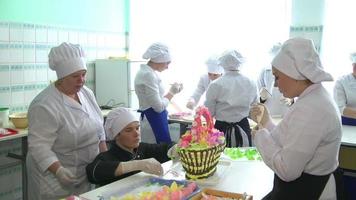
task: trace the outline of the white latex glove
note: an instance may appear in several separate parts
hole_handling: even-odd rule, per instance
[[[62,166],[60,166],[57,170],[55,175],[59,182],[64,186],[71,187],[71,186],[75,186],[78,182],[78,181],[69,169],[65,168]]]
[[[176,144],[170,148],[167,153],[167,156],[173,160],[175,160],[179,159],[180,156],[179,155],[177,151],[177,144]]]
[[[122,168],[122,173],[126,173],[139,170],[150,174],[154,174],[159,176],[163,175],[163,169],[161,165],[157,160],[153,158],[149,158],[149,159],[138,160],[134,160],[126,162],[122,162],[120,163]]]
[[[265,128],[268,122],[271,121],[271,116],[270,118],[269,112],[267,108],[264,104],[258,103],[260,104],[254,105],[252,106],[250,112],[250,118],[254,121],[256,122],[260,129],[261,128]]]
[[[265,87],[263,87],[261,88],[259,94],[260,92],[260,97],[262,101],[264,101],[271,97],[272,96]]]
[[[183,84],[181,84],[174,82],[176,83],[172,84],[171,89],[170,87],[169,94],[170,92],[173,96],[174,95],[182,91],[183,89]]]
[[[280,99],[281,103],[285,105],[290,106],[294,103],[294,100],[290,98],[287,98],[282,96]]]
[[[193,110],[196,104],[194,100],[195,99],[190,99],[186,105],[187,108],[191,110]]]

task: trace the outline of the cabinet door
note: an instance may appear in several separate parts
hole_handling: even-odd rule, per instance
[[[95,69],[95,92],[97,100],[99,106],[105,105],[117,107],[118,106],[130,107],[129,102],[130,102],[129,97],[130,86],[129,83],[130,78],[129,69],[129,65],[127,60],[107,59],[96,60]]]

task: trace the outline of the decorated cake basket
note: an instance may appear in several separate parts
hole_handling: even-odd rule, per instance
[[[201,179],[206,178],[213,175],[216,171],[219,160],[221,154],[224,150],[225,146],[225,140],[224,133],[214,128],[213,119],[210,114],[207,108],[203,106],[196,108],[196,113],[194,119],[191,130],[182,135],[178,144],[178,153],[180,156],[180,160],[185,171],[185,175],[187,179]],[[202,123],[202,118],[204,118],[206,123]]]

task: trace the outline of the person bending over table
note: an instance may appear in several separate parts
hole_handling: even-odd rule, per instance
[[[88,180],[92,183],[100,185],[104,185],[129,176],[142,171],[150,174],[159,175],[163,175],[163,168],[160,164],[169,160],[167,153],[168,151],[174,154],[175,150],[174,143],[168,144],[164,143],[160,144],[152,144],[140,142],[141,138],[139,121],[132,111],[123,107],[112,110],[108,115],[105,124],[105,130],[108,137],[111,141],[109,150],[98,155],[93,162],[87,165],[86,169]]]

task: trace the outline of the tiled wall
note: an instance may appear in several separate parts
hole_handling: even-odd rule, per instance
[[[48,66],[48,55],[50,48],[64,42],[78,43],[82,45],[87,57],[88,70],[87,77],[87,86],[94,89],[94,60],[99,58],[116,57],[121,57],[126,55],[126,38],[125,33],[113,32],[104,32],[63,27],[57,26],[21,23],[5,22],[0,22],[0,107],[10,107],[10,113],[14,112],[27,110],[29,104],[36,95],[42,90],[52,81],[56,80],[56,74]]]
[[[99,58],[116,57],[122,57],[126,55],[126,34],[117,32],[105,32],[93,30],[85,30],[68,27],[24,23],[0,22],[0,107],[10,107],[10,112],[26,111],[30,103],[37,94],[42,90],[47,87],[50,82],[56,80],[56,76],[55,72],[49,69],[47,61],[50,48],[64,42],[78,43],[81,44],[86,54],[88,71],[86,85],[93,89],[95,84],[94,73],[94,60]],[[22,199],[22,191],[21,164],[17,166],[0,170],[0,200],[9,200]],[[14,161],[6,156],[9,152],[20,154],[21,150],[21,139],[0,142],[0,166]]]
[[[315,46],[317,51],[320,52],[322,37],[323,30],[323,26],[319,25],[321,26],[291,26],[290,29],[290,37],[302,37],[307,38],[313,40]]]

